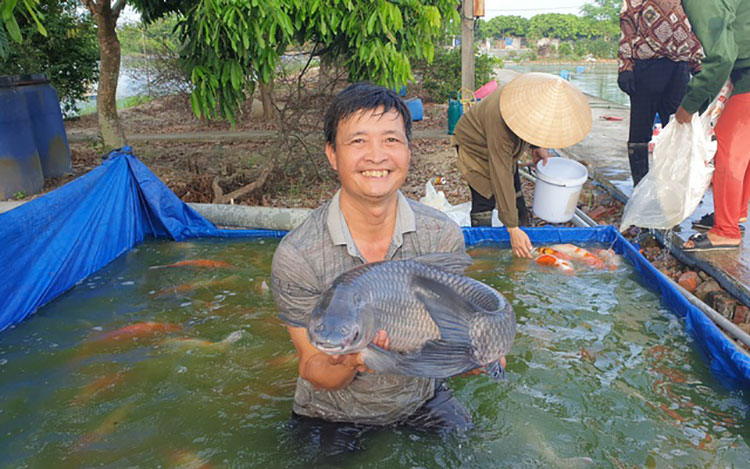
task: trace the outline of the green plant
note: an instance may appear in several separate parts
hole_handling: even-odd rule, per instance
[[[570,58],[574,56],[573,47],[569,44],[571,43],[564,42],[562,43],[561,43],[557,51],[559,56],[563,58]]]
[[[461,88],[461,53],[459,48],[447,49],[440,48],[435,51],[435,55],[432,63],[417,60],[413,62],[413,67],[416,72],[423,90],[428,93],[421,98],[437,102],[444,102],[448,100],[451,93],[457,91]],[[494,69],[503,65],[502,60],[493,56],[482,54],[475,56],[475,82],[477,87],[491,80],[494,75]]]
[[[13,194],[13,198],[16,200],[21,200],[27,197],[28,195],[26,192],[22,191],[18,191]]]

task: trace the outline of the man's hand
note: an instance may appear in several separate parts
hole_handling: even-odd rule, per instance
[[[533,247],[527,234],[517,227],[513,228],[508,228],[512,250],[515,256],[519,257],[532,258],[531,252]]]
[[[331,365],[343,365],[349,367],[358,372],[373,372],[365,365],[360,352],[351,354],[328,355],[328,360]],[[385,350],[390,349],[390,342],[385,330],[379,330],[372,343],[377,346]]]
[[[546,165],[548,158],[553,157],[553,156],[548,149],[540,148],[536,148],[532,151],[533,161],[533,165],[535,168],[540,160],[543,161],[543,165]]]
[[[691,122],[693,114],[685,110],[681,105],[677,110],[675,114],[675,118],[679,124],[687,124]]]
[[[636,92],[635,80],[634,73],[631,69],[618,73],[618,85],[622,91],[631,96]]]

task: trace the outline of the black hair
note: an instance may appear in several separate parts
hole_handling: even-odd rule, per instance
[[[337,95],[329,106],[325,116],[325,132],[326,142],[335,147],[335,141],[339,122],[361,110],[374,110],[382,108],[382,115],[394,110],[400,114],[403,119],[407,142],[411,140],[411,128],[412,124],[411,115],[406,104],[395,91],[366,82],[359,82],[349,86]]]

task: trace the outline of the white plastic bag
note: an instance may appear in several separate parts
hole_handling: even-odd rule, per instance
[[[645,228],[669,229],[679,224],[694,212],[710,184],[713,173],[713,159],[718,145],[712,139],[714,127],[732,90],[732,84],[728,81],[718,96],[702,115],[694,114],[690,124],[678,124],[673,117],[656,138],[653,156],[653,166],[635,188],[624,210],[620,232],[633,225]]]
[[[443,212],[460,226],[471,226],[470,215],[471,203],[469,202],[454,206],[449,203],[443,191],[437,191],[434,187],[431,181],[427,181],[425,191],[425,196],[420,199],[420,202]]]

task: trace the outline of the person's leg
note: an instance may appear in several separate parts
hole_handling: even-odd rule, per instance
[[[665,69],[672,69],[670,77],[662,94],[658,106],[658,112],[663,126],[667,125],[671,116],[674,114],[680,105],[687,91],[687,85],[690,79],[689,62],[670,62]]]
[[[658,83],[654,83],[655,74],[654,70],[658,65],[656,60],[636,61],[634,72],[636,91],[630,97],[631,108],[630,113],[630,124],[628,144],[628,158],[634,187],[648,173],[648,144],[651,139],[654,118],[657,110],[657,95],[654,90],[659,91],[664,87]]]
[[[470,214],[472,227],[485,226],[491,226],[492,211],[495,207],[495,200],[494,196],[490,197],[489,199],[485,197],[470,186],[469,187],[471,194],[471,200],[472,204]]]
[[[320,457],[326,457],[354,451],[360,449],[360,441],[362,436],[369,431],[378,427],[348,423],[331,422],[316,418],[307,417],[293,413],[290,423],[292,437],[296,446],[306,452],[311,452]]]
[[[470,429],[473,425],[471,417],[463,405],[453,396],[451,391],[443,381],[436,384],[435,395],[423,405],[413,414],[403,421],[402,424],[411,427],[428,430],[438,430],[461,431]]]
[[[750,92],[730,97],[715,129],[718,147],[715,159],[715,170],[713,180],[715,219],[714,227],[707,233],[707,238],[713,246],[737,246],[741,241],[741,233],[737,223],[738,217],[744,213],[743,206],[747,204],[746,196],[750,182],[748,178],[748,167],[750,163],[750,152],[747,148],[747,143],[750,139]],[[689,240],[683,247],[693,250],[695,243]]]
[[[519,226],[529,226],[531,221],[529,211],[525,203],[520,177],[519,169],[516,164],[514,175],[514,186],[516,193],[516,203],[518,214]]]

